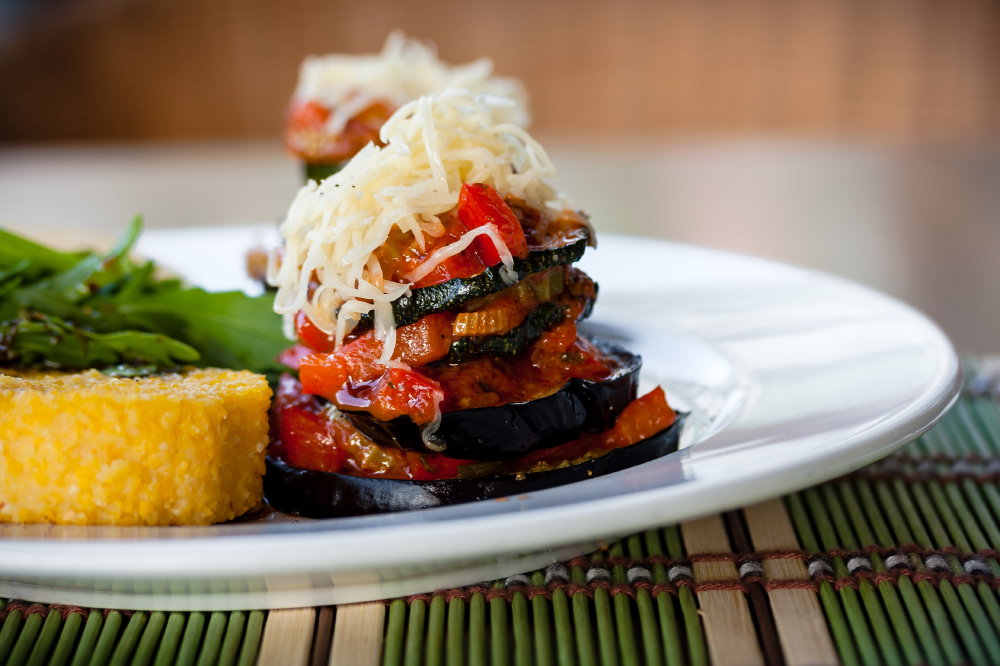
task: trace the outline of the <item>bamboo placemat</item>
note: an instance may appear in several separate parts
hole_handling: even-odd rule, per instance
[[[900,451],[853,474],[803,491],[731,512],[633,535],[589,556],[490,583],[384,602],[274,611],[182,613],[108,611],[4,601],[0,614],[0,664],[96,666],[105,664],[288,665],[570,665],[835,664],[1000,664],[1000,388],[988,362],[968,366],[969,386],[960,401],[933,430]]]

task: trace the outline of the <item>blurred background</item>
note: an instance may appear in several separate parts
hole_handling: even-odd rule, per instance
[[[984,0],[537,0],[500,3],[475,0],[0,0],[0,224],[37,233],[55,231],[65,238],[114,232],[140,209],[152,227],[234,224],[279,219],[302,179],[297,165],[281,148],[279,136],[301,58],[309,54],[376,52],[392,28],[436,42],[441,58],[456,64],[489,55],[500,74],[522,78],[532,96],[533,132],[550,148],[567,190],[603,229],[721,247],[830,271],[890,292],[922,308],[946,329],[960,350],[1000,351],[1000,3]]]

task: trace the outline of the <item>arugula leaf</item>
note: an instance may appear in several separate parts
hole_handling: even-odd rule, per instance
[[[5,269],[0,269],[0,296],[13,290],[21,283],[23,278],[18,275],[30,266],[30,261],[26,259]]]
[[[161,334],[135,331],[123,331],[103,334],[91,332],[68,324],[60,319],[36,314],[31,320],[9,322],[0,326],[0,340],[10,340],[6,345],[0,344],[0,354],[6,349],[7,361],[17,365],[44,365],[74,368],[85,368],[124,364],[169,367],[199,360],[197,349]]]
[[[142,230],[142,218],[138,215],[112,250],[105,254],[57,252],[0,229],[0,323],[0,351],[0,364],[41,365],[78,368],[129,365],[171,367],[184,363],[253,370],[274,375],[284,368],[274,359],[288,344],[281,331],[281,318],[273,312],[273,301],[268,295],[252,298],[240,292],[213,293],[182,285],[177,279],[156,280],[153,262],[137,263],[127,256]]]
[[[0,268],[17,264],[22,261],[27,260],[38,270],[53,272],[65,271],[81,259],[87,253],[56,251],[7,231],[0,229]]]
[[[92,253],[82,258],[68,269],[40,282],[38,288],[49,292],[72,302],[77,302],[90,294],[93,288],[114,280],[122,270],[128,271],[131,267],[131,261],[120,267],[116,262],[131,249],[137,239],[142,227],[142,216],[136,216],[132,221],[128,230],[119,240],[111,251],[102,256]]]
[[[28,259],[24,259],[8,268],[0,270],[0,282],[3,282],[23,271],[31,265],[31,261]]]
[[[250,297],[241,292],[209,292],[196,288],[177,288],[119,303],[118,312],[130,325],[149,330],[162,330],[198,349],[202,356],[201,364],[222,367],[239,367],[261,372],[278,371],[282,367],[273,359],[290,344],[282,333],[280,316],[273,312],[273,299],[268,296]]]

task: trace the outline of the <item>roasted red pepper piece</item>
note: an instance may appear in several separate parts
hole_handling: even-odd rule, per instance
[[[352,378],[356,381],[366,381],[376,374],[376,361],[382,352],[382,343],[375,340],[373,334],[367,334],[341,347],[337,352],[311,355],[300,360],[299,371],[304,393],[324,396],[330,399]]]
[[[530,352],[533,364],[539,367],[545,367],[553,364],[557,364],[562,360],[562,356],[572,347],[578,338],[578,333],[575,321],[564,321],[546,331],[532,344]]]
[[[333,400],[337,392],[351,379],[356,383],[369,381],[378,377],[385,368],[377,362],[383,352],[383,343],[375,339],[373,330],[368,332],[332,353],[314,354],[301,359],[299,369],[304,392],[323,396]],[[413,324],[398,328],[395,348],[392,358],[414,366],[421,366],[444,357],[450,349],[454,315],[447,313],[438,313],[423,318]]]
[[[479,183],[464,183],[461,189],[458,207],[459,219],[471,230],[488,224],[494,226],[513,256],[522,259],[528,257],[528,248],[524,233],[519,221],[511,209],[503,200],[494,188],[488,185]],[[474,241],[477,252],[486,266],[492,266],[500,263],[501,259],[493,241],[486,236],[479,236]]]
[[[631,402],[620,414],[613,428],[600,433],[582,435],[579,439],[554,447],[533,452],[520,459],[519,467],[526,470],[538,465],[558,465],[562,462],[576,460],[588,454],[604,455],[614,449],[627,447],[649,438],[673,424],[676,419],[676,414],[668,405],[662,388],[658,387],[649,393]]]

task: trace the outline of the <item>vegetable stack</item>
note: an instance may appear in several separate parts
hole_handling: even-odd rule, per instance
[[[636,400],[640,360],[622,348],[578,335],[577,323],[591,314],[598,286],[573,265],[595,241],[591,224],[554,189],[555,170],[541,146],[519,126],[495,121],[493,110],[508,103],[455,89],[405,104],[381,127],[380,146],[369,144],[336,175],[301,189],[282,225],[285,247],[272,263],[269,280],[278,289],[274,305],[299,343],[282,355],[286,365],[298,366],[300,383],[288,377],[279,388],[273,417],[276,440],[266,482],[272,504],[312,515],[334,515],[422,507],[551,486],[643,462],[676,448],[675,417],[660,388]]]

